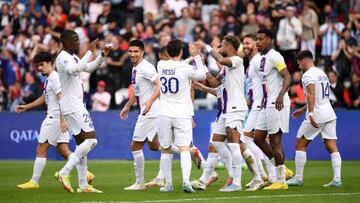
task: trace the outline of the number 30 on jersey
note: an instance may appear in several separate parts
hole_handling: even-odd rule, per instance
[[[161,91],[164,95],[165,94],[168,92],[174,94],[178,92],[179,90],[179,80],[177,78],[173,77],[172,77],[168,79],[164,77],[162,77],[160,78],[161,84]]]

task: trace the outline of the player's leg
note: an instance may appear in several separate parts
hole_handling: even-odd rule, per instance
[[[263,154],[260,148],[255,144],[254,139],[254,133],[255,127],[259,112],[258,110],[251,110],[245,124],[244,129],[244,134],[243,138],[245,142],[246,146],[247,146],[254,156],[258,166],[258,169],[263,180],[265,181],[269,178],[268,177],[266,173],[262,164],[262,160]]]
[[[325,124],[324,128],[322,130],[321,134],[323,138],[325,146],[325,147],[330,155],[333,171],[333,180],[329,183],[324,185],[324,187],[340,187],[342,186],[341,175],[341,165],[342,161],[341,156],[338,150],[337,144],[336,127],[336,119]]]
[[[190,178],[192,163],[190,151],[190,146],[192,142],[192,124],[191,119],[186,119],[176,118],[178,119],[173,119],[174,125],[173,124],[174,134],[174,141],[175,145],[179,146],[180,150],[180,158],[181,166],[183,181],[183,191],[188,193],[192,193],[195,192],[190,183]]]
[[[231,191],[241,191],[242,189],[241,185],[242,169],[242,164],[243,160],[240,149],[240,145],[239,141],[240,139],[240,135],[235,127],[227,126],[226,128],[227,140],[231,155],[232,160],[233,172],[233,183],[226,188],[237,188]],[[228,191],[225,187],[223,191]]]
[[[87,155],[97,144],[96,134],[93,125],[90,114],[86,111],[65,115],[69,130],[74,134],[75,141],[77,145],[72,157],[68,161],[62,169],[56,175],[59,181],[68,192],[73,192],[69,178],[70,173],[76,165],[80,164],[83,169],[78,175],[80,180],[78,192],[96,192],[94,193],[102,192],[87,184],[86,180],[87,166]]]
[[[307,147],[310,143],[317,135],[320,131],[320,129],[317,129],[313,127],[310,123],[304,121],[301,125],[298,131],[297,136],[296,145],[295,166],[296,170],[296,174],[294,177],[287,181],[288,185],[291,186],[302,186],[304,183],[303,178],[304,168],[307,160],[307,156],[306,153]]]
[[[253,176],[253,178],[251,182],[248,186],[249,187],[248,191],[254,191],[262,188],[264,184],[264,182],[261,177],[260,173],[258,169],[257,163],[254,155],[253,154],[242,141],[242,138],[240,141],[240,149],[243,157]]]
[[[304,183],[303,178],[304,168],[306,164],[307,159],[306,152],[308,144],[312,141],[311,140],[307,140],[304,136],[296,139],[296,150],[295,161],[296,175],[292,178],[287,181],[288,185],[291,186],[302,186]]]
[[[171,148],[172,144],[174,143],[173,138],[172,120],[168,117],[163,116],[159,116],[158,119],[158,129],[159,141],[161,148],[160,167],[162,172],[163,172],[165,180],[165,184],[164,186],[160,188],[160,192],[172,192],[173,190],[172,177],[172,164],[173,154]]]
[[[153,179],[145,184],[146,187],[154,187],[158,186],[160,187],[164,186],[165,182],[164,175],[161,169],[160,164],[159,166],[159,170],[157,175],[156,178]],[[151,141],[148,138],[147,142],[148,146],[151,151],[159,151],[161,154],[161,149],[158,136],[157,133],[156,133],[154,137],[153,137]]]
[[[33,168],[33,172],[31,180],[25,183],[17,185],[17,188],[24,189],[38,189],[39,187],[39,181],[41,177],[43,171],[45,167],[47,158],[46,158],[48,150],[50,146],[51,145],[46,142],[44,143],[38,143],[36,154],[36,157]]]
[[[69,138],[67,138],[67,142],[63,142],[63,140],[59,140],[61,141],[57,143],[56,147],[58,152],[63,158],[68,160],[73,156],[74,156],[73,152],[69,149],[68,142]],[[94,181],[95,177],[95,175],[89,171],[87,171],[86,177],[86,181],[90,184]],[[82,173],[83,168],[78,164],[77,166],[76,164],[77,173],[80,174]],[[81,176],[78,176],[79,180],[78,179],[79,184],[82,180],[80,180]]]
[[[207,159],[204,164],[203,172],[200,178],[191,182],[192,187],[197,190],[205,190],[207,186],[211,185],[214,182],[218,179],[218,176],[216,172],[214,171],[217,163],[218,161],[218,154],[215,148],[212,144],[211,141],[208,146],[208,155]]]

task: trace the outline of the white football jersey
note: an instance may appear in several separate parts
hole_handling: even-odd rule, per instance
[[[139,111],[140,112],[142,111],[142,107],[144,106],[146,101],[148,101],[151,97],[155,89],[155,84],[153,83],[158,77],[158,75],[155,68],[151,63],[144,59],[137,65],[138,66],[133,67],[131,81],[131,83],[134,89],[134,93],[136,97],[138,105]],[[156,117],[158,113],[158,107],[159,103],[158,99],[154,101],[150,110],[145,116],[148,117]],[[139,116],[142,116],[141,112]]]
[[[45,97],[45,101],[47,109],[47,114],[49,115],[56,116],[60,116],[59,103],[57,98],[57,94],[61,92],[62,92],[61,85],[60,86],[59,76],[57,72],[56,71],[52,71],[48,77],[47,77],[44,85],[44,89],[43,93]]]
[[[284,59],[280,53],[272,49],[264,55],[258,54],[254,56],[251,62],[254,69],[259,75],[261,80],[263,96],[264,98],[264,107],[275,107],[275,102],[281,90],[283,81],[283,77],[278,72],[282,70],[287,67],[286,66]],[[284,102],[283,100],[285,106],[290,106],[290,99],[287,92],[284,96]]]
[[[249,86],[249,90],[248,94],[250,99],[251,106],[249,107],[253,110],[260,110],[263,97],[263,93],[262,86],[261,78],[259,74],[256,70],[255,63],[254,65],[253,60],[251,60],[249,64],[249,67],[247,73],[248,82]]]
[[[245,89],[244,84],[245,75],[244,70],[243,59],[238,56],[233,56],[229,58],[232,62],[232,67],[223,66],[222,70],[220,72],[220,78],[224,87],[223,93],[224,95],[224,99],[226,104],[224,107],[224,113],[239,111],[245,111],[248,109],[244,93]]]
[[[81,79],[79,73],[74,74],[70,74],[66,71],[67,67],[77,64],[80,60],[75,54],[71,55],[67,51],[62,50],[59,54],[56,59],[56,67],[58,72],[63,93],[62,97],[60,101],[60,107],[63,114],[66,115],[72,113],[81,111],[86,109],[84,103],[84,97],[83,84]]]
[[[224,85],[222,84],[216,88],[217,95],[216,95],[218,103],[217,106],[218,110],[216,118],[218,119],[222,115],[223,115],[225,108],[224,108],[227,104],[224,102],[228,102],[223,98],[225,98],[223,92],[224,94]]]
[[[330,84],[327,76],[321,69],[314,67],[312,67],[306,71],[303,75],[302,78],[302,82],[305,94],[306,94],[306,87],[310,84],[314,84],[315,86],[315,101],[314,114],[316,122],[321,123],[323,123],[336,119],[336,115],[332,107],[329,99],[330,91]],[[307,108],[307,112],[308,114],[308,110]],[[307,120],[310,122],[308,118]]]
[[[165,61],[161,60],[163,61],[159,61],[157,67],[160,79],[161,86],[160,97],[160,106],[159,115],[165,116],[173,118],[190,118],[193,114],[193,106],[190,93],[192,80],[202,80],[206,79],[205,71],[201,68],[197,69],[196,67],[189,65],[183,62],[170,60]]]

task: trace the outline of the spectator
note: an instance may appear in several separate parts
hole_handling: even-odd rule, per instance
[[[331,13],[328,19],[325,23],[321,25],[319,30],[319,34],[321,37],[321,44],[322,46],[321,51],[321,55],[324,59],[324,65],[326,72],[332,70],[332,64],[331,55],[338,49],[338,45],[339,39],[340,39],[342,34],[341,33],[342,29],[345,27],[343,23],[337,21],[337,14],[335,13]]]
[[[298,71],[296,71],[292,76],[292,83],[290,87],[290,91],[291,105],[292,108],[298,108],[304,106],[307,102],[301,82],[301,73]]]
[[[295,53],[299,47],[298,43],[298,39],[302,34],[302,27],[301,22],[298,18],[294,16],[296,10],[294,6],[290,6],[286,7],[286,18],[284,18],[279,22],[279,26],[276,39],[277,41],[277,45],[279,46],[280,52],[283,56],[290,72],[294,72],[298,69],[297,66],[296,59],[295,57],[296,53]]]
[[[241,31],[241,27],[238,23],[235,16],[236,15],[230,14],[226,17],[226,23],[222,29],[222,36],[224,36],[228,34],[231,35],[239,35]]]
[[[307,50],[311,51],[314,57],[314,59],[316,58],[315,47],[316,40],[318,35],[317,34],[319,25],[318,24],[318,17],[317,12],[319,12],[314,2],[309,0],[305,0],[304,3],[304,10],[303,15],[299,17],[299,18],[302,23],[302,28],[303,30],[301,42],[301,50]]]
[[[110,105],[111,97],[110,92],[109,94],[106,90],[105,92],[106,84],[104,81],[100,80],[97,84],[97,92],[91,97],[92,105],[92,110],[95,111],[99,111],[103,112],[108,110]]]
[[[1,8],[0,25],[0,30],[2,30],[4,26],[10,24],[10,23],[12,20],[12,16],[10,14],[10,7],[7,3],[3,3],[5,4],[2,4]]]
[[[256,21],[256,17],[255,14],[252,14],[248,16],[248,18],[247,22],[244,26],[242,30],[242,36],[245,36],[247,34],[256,34],[257,30],[258,32],[259,27]]]
[[[166,2],[169,6],[170,10],[173,10],[174,11],[177,18],[179,18],[181,15],[182,9],[188,7],[188,2],[185,0],[166,0]]]
[[[40,95],[41,97],[42,92],[39,85],[36,81],[33,73],[29,72],[26,72],[25,75],[25,84],[22,90],[21,95],[23,102],[23,103],[27,104],[32,102],[36,100]],[[46,82],[45,85],[46,87]]]
[[[346,107],[344,99],[344,87],[342,83],[340,82],[338,82],[338,77],[335,71],[329,71],[328,74],[330,85],[330,93],[329,98],[331,103],[333,107]]]
[[[354,108],[360,108],[360,76],[357,74],[353,74],[351,80],[351,86],[349,87],[349,91],[351,103],[351,107]]]
[[[332,54],[331,59],[334,62],[334,66],[333,70],[335,70],[338,74],[341,81],[348,80],[346,81],[350,81],[351,67],[352,53],[353,55],[352,49],[351,47],[347,45],[345,39],[341,38],[339,42],[339,46],[337,50]]]
[[[183,8],[182,11],[182,17],[178,20],[176,22],[174,26],[175,33],[175,37],[178,37],[178,35],[177,31],[179,26],[182,25],[185,27],[185,35],[191,35],[193,30],[196,25],[196,21],[195,20],[191,18],[188,8]]]
[[[217,9],[219,9],[219,0],[202,0],[201,13],[201,17],[202,21],[206,24],[210,22],[210,19],[212,10]]]
[[[105,36],[107,36],[110,32],[115,33],[115,31],[117,27],[117,21],[116,16],[112,11],[111,5],[110,1],[103,1],[103,10],[102,14],[99,15],[96,22],[97,24],[97,33],[101,33]]]

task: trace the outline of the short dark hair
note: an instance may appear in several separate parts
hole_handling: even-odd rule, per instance
[[[175,57],[180,55],[178,54],[180,54],[183,47],[183,42],[181,40],[177,39],[171,41],[167,44],[166,48],[167,52],[170,57]]]
[[[159,50],[159,54],[167,54],[167,47],[165,46],[161,47]]]
[[[346,27],[342,29],[342,34],[347,31],[351,32],[349,31],[351,30],[347,27]]]
[[[61,33],[60,38],[60,40],[62,44],[66,44],[64,43],[72,38],[72,37],[77,36],[77,33],[75,31],[71,30],[65,30]]]
[[[222,39],[224,40],[232,45],[235,50],[237,51],[240,45],[240,41],[239,38],[234,35],[227,35]]]
[[[296,58],[298,59],[296,60],[302,60],[306,58],[309,59],[313,59],[313,55],[311,51],[307,50],[304,50],[302,51],[298,54]]]
[[[257,34],[264,34],[271,39],[273,39],[273,35],[271,31],[271,30],[265,28],[261,28],[263,29],[258,30]]]
[[[255,41],[257,40],[257,38],[255,34],[248,33],[250,34],[246,34],[243,38],[243,39],[246,38],[250,38]]]
[[[38,64],[42,62],[51,62],[52,64],[53,60],[53,55],[49,52],[42,51],[38,53],[34,56],[33,62],[34,64]]]
[[[144,43],[141,41],[137,39],[130,41],[129,46],[129,47],[132,46],[138,47],[142,50],[144,50]]]

